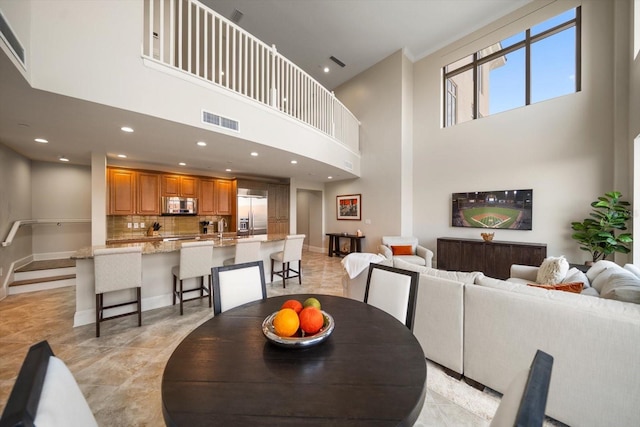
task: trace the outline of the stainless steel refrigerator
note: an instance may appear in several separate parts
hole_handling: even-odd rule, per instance
[[[237,219],[238,217],[237,232],[237,236],[243,236],[267,234],[268,221],[267,190],[256,190],[239,188],[237,198]]]

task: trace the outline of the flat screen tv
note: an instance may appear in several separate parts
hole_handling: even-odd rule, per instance
[[[452,227],[468,227],[490,229],[532,230],[532,189],[526,190],[508,190],[456,193],[452,193]]]

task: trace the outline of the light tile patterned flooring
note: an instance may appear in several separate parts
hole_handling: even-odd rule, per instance
[[[212,316],[212,311],[204,301],[192,301],[185,304],[184,316],[179,316],[179,307],[175,306],[143,312],[143,325],[138,329],[134,315],[101,324],[101,338],[96,338],[94,324],[73,328],[73,319],[75,308],[75,287],[66,287],[57,289],[9,296],[0,302],[0,411],[3,410],[23,359],[30,345],[44,339],[48,340],[55,354],[66,362],[79,384],[100,426],[163,426],[160,389],[163,370],[166,362],[179,342],[196,327]],[[300,286],[295,279],[290,279],[285,290],[279,280],[267,285],[269,296],[300,293],[342,295],[340,258],[330,258],[324,254],[303,252],[303,282]],[[431,390],[427,390],[426,403],[415,426],[487,426],[488,422]],[[439,369],[429,364],[429,370]]]

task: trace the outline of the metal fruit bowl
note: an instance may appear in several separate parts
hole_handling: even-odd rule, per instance
[[[322,313],[325,319],[325,324],[320,330],[320,331],[312,335],[308,335],[304,336],[304,332],[299,331],[298,334],[291,337],[282,337],[277,335],[274,330],[273,323],[273,318],[277,315],[278,311],[275,312],[265,318],[262,324],[262,330],[267,340],[279,346],[289,348],[305,348],[316,345],[326,340],[334,330],[335,324],[333,317],[329,314],[321,310]],[[301,333],[301,337],[297,335]]]

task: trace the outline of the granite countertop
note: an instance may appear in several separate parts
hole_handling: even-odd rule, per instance
[[[179,251],[183,242],[191,242],[201,240],[213,240],[214,244],[214,248],[235,246],[238,240],[244,239],[246,237],[238,237],[234,234],[230,234],[223,236],[222,241],[217,235],[211,234],[199,234],[201,235],[183,236],[170,236],[115,240],[109,240],[106,245],[93,246],[82,248],[74,253],[70,259],[85,259],[93,257],[93,250],[99,248],[134,247],[142,247],[142,251],[143,255],[150,254],[167,253]],[[285,240],[286,235],[282,234],[271,234],[263,236],[266,242]],[[180,239],[178,240],[163,241],[163,239]]]

